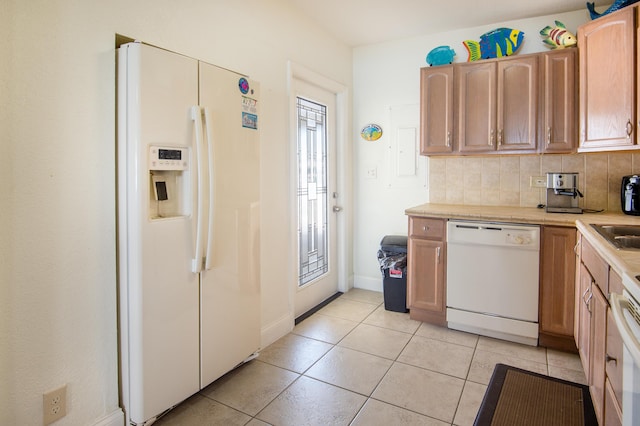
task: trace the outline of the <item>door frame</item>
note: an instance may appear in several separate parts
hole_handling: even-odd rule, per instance
[[[337,181],[336,190],[339,195],[335,202],[343,208],[342,212],[338,213],[336,218],[337,236],[336,246],[337,250],[337,269],[338,291],[345,292],[354,285],[349,280],[349,245],[348,235],[350,235],[352,216],[350,184],[350,176],[347,172],[347,166],[351,158],[348,147],[348,91],[347,87],[290,60],[288,64],[287,89],[289,97],[289,189],[288,193],[289,205],[290,226],[289,233],[290,237],[289,268],[289,309],[293,325],[295,313],[295,296],[298,280],[298,257],[297,226],[297,202],[294,195],[296,193],[297,159],[296,150],[297,138],[296,94],[293,89],[294,81],[298,80],[318,87],[334,94],[336,102],[336,177]]]

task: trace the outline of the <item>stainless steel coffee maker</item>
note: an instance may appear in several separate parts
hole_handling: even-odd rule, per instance
[[[556,213],[576,213],[580,214],[584,211],[578,205],[579,198],[584,196],[578,189],[578,173],[550,172],[547,173],[546,206],[546,211]]]

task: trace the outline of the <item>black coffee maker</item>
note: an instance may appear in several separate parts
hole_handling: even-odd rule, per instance
[[[630,175],[622,177],[621,190],[621,208],[623,213],[630,215],[640,215],[640,175]]]

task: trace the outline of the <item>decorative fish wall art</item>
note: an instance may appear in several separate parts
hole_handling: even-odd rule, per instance
[[[564,48],[574,46],[577,44],[577,38],[572,33],[568,31],[563,23],[556,20],[555,23],[555,27],[547,26],[542,29],[540,33],[546,46],[552,49]]]
[[[426,57],[426,62],[431,66],[444,65],[453,63],[453,60],[457,53],[449,46],[438,46],[429,52]]]
[[[594,3],[590,2],[586,2],[586,6],[589,11],[592,20],[597,19],[595,18],[601,17],[635,3],[640,0],[615,0],[613,4],[601,14],[596,12]]]
[[[524,39],[524,32],[515,29],[505,28],[498,28],[484,34],[480,37],[480,41],[467,40],[462,42],[469,54],[468,62],[484,59],[494,58],[513,55],[519,48],[522,44]]]

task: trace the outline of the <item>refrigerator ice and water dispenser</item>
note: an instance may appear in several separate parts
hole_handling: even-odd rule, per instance
[[[149,151],[149,204],[150,219],[156,219],[187,216],[190,214],[188,200],[190,199],[189,182],[189,149],[184,147],[150,146]]]

